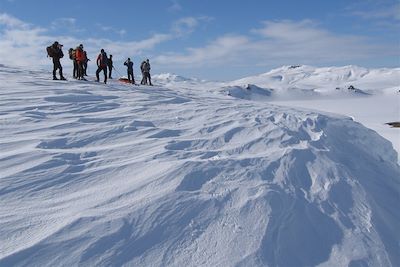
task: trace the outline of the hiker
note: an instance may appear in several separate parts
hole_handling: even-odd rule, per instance
[[[149,59],[146,59],[146,61],[143,66],[144,82],[145,85],[150,84],[148,85],[152,86],[150,72],[151,67],[150,66]]]
[[[75,50],[77,65],[78,65],[77,78],[79,80],[85,80],[84,75],[84,70],[83,66],[85,59],[83,48],[83,46],[81,43]]]
[[[96,63],[97,63],[98,68],[96,72],[97,83],[98,81],[99,83],[99,74],[102,70],[104,74],[104,82],[106,85],[107,81],[107,65],[108,60],[106,52],[105,53],[104,49],[101,49],[100,54],[98,55]]]
[[[87,76],[87,72],[88,62],[89,61],[91,60],[89,58],[88,60],[87,53],[84,49],[83,53],[84,57],[83,66],[82,64],[83,70],[83,76]]]
[[[53,64],[53,80],[58,80],[57,76],[56,78],[56,73],[57,69],[59,70],[60,80],[66,80],[63,75],[62,71],[62,67],[60,61],[61,57],[62,59],[64,55],[62,51],[62,46],[64,45],[59,44],[58,41],[55,41],[51,46],[47,47],[47,52],[49,57],[50,56],[52,58]]]
[[[136,84],[135,83],[133,72],[133,63],[130,59],[129,57],[124,63],[125,66],[127,66],[128,81],[131,82],[130,76],[131,78],[132,76],[132,84]]]
[[[70,48],[69,51],[69,57],[73,62],[73,78],[75,78],[76,79],[78,75],[77,76],[78,69],[78,65],[76,59],[76,54],[74,49],[72,48]]]
[[[144,74],[144,65],[147,63],[145,62],[147,61],[143,60],[140,66],[142,76],[141,85],[144,85],[145,83],[145,78],[146,78]]]
[[[110,54],[108,61],[108,68],[109,74],[108,78],[111,79],[112,79],[112,75],[111,77],[112,73],[113,63],[112,57],[114,57]]]

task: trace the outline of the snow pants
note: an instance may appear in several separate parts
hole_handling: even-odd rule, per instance
[[[60,59],[58,58],[54,58],[53,56],[53,78],[56,77],[56,71],[59,70],[60,78],[63,77],[62,68],[60,61]]]
[[[102,70],[104,74],[104,83],[108,82],[107,81],[107,66],[98,66],[98,68],[96,72],[96,77],[98,82],[99,80],[99,74]]]

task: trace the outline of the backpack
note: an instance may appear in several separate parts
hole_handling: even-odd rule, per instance
[[[108,58],[106,53],[105,52],[101,54],[100,61],[102,66],[105,67],[103,66],[108,66]]]
[[[46,49],[48,57],[49,56],[50,57],[54,57],[55,56],[55,52],[52,46],[48,46]]]
[[[74,49],[70,49],[69,52],[69,58],[72,60],[76,59],[76,51]]]
[[[108,60],[107,55],[104,51],[103,53],[100,53],[97,58],[97,61],[96,61],[99,67],[107,67],[108,64]]]
[[[143,72],[144,71],[144,67],[146,63],[146,61],[143,61],[140,66],[141,71]]]
[[[142,68],[143,72],[149,72],[151,68],[150,67],[150,63],[149,62],[145,62],[143,65],[143,70]]]

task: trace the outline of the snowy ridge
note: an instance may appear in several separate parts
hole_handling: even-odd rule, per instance
[[[230,96],[237,98],[250,100],[257,101],[265,101],[269,99],[273,96],[274,91],[273,89],[261,88],[255,85],[251,84],[248,84],[244,86],[230,86],[224,87],[225,93]]]
[[[399,244],[400,211],[396,208],[400,191],[400,169],[391,143],[372,131],[346,117],[247,101],[201,90],[194,91],[183,87],[136,87],[112,82],[108,85],[86,82],[54,82],[47,79],[51,75],[32,72],[22,80],[18,77],[26,71],[4,67],[0,67],[0,79],[9,81],[1,86],[0,117],[2,128],[0,135],[0,244],[0,266],[98,265],[103,266],[221,266],[396,266],[400,265]]]
[[[310,66],[285,66],[270,71],[266,73],[241,79],[227,83],[225,86],[233,86],[234,88],[238,86],[247,87],[247,84],[253,84],[261,88],[265,88],[266,90],[275,89],[275,98],[292,99],[316,97],[339,97],[358,96],[363,95],[389,93],[393,95],[398,92],[400,83],[400,68],[392,69],[370,69],[349,65],[351,66],[337,67],[318,68]],[[355,88],[354,90],[348,90],[351,86]]]
[[[159,84],[166,85],[174,84],[178,83],[183,84],[197,84],[206,82],[206,81],[195,78],[187,78],[179,75],[168,73],[163,73],[161,74],[157,74],[152,76],[153,81],[154,81]]]

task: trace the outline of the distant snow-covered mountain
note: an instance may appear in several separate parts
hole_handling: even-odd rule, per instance
[[[258,87],[268,90],[275,89],[275,97],[288,98],[306,98],[318,96],[321,97],[342,97],[389,93],[394,94],[398,92],[400,84],[400,68],[394,69],[374,69],[370,70],[365,68],[350,65],[342,67],[332,67],[318,68],[310,66],[284,66],[259,75],[247,77],[224,84],[224,88],[233,86],[232,91],[239,86],[245,88],[249,84],[253,84]]]
[[[201,85],[205,85],[210,88],[214,88],[223,93],[237,98],[261,101],[266,101],[287,99],[333,98],[341,98],[366,96],[374,94],[379,94],[396,95],[400,89],[400,68],[388,69],[390,68],[373,69],[369,69],[352,65],[340,67],[326,67],[320,68],[304,65],[298,65],[294,66],[283,66],[262,74],[251,76],[228,82],[214,82],[184,77],[170,73],[155,75],[153,77],[157,84],[173,87],[180,87],[195,88]]]
[[[367,82],[373,76],[380,80],[379,73],[350,67],[351,73],[333,68],[319,69],[305,66],[294,68],[285,67],[260,75],[228,83],[205,83],[172,75],[153,75],[156,86],[133,86],[112,80],[106,85],[90,81],[51,81],[51,74],[0,66],[0,245],[0,266],[322,266],[399,266],[400,212],[398,205],[400,190],[400,168],[391,142],[347,116],[277,105],[272,102],[252,101],[257,94],[269,99],[280,90],[295,88],[312,89],[318,93],[318,89],[348,85],[349,80],[357,89],[369,91],[375,88]],[[241,90],[247,90],[248,95],[244,98]],[[394,86],[391,79],[384,86]],[[233,88],[229,96],[226,88]]]
[[[263,74],[248,77],[231,82],[230,84],[252,83],[260,86],[273,84],[277,85],[277,88],[286,88],[295,85],[317,85],[329,88],[339,86],[347,86],[351,85],[355,86],[364,85],[369,85],[364,89],[375,89],[375,85],[379,83],[379,87],[391,87],[398,86],[400,82],[400,68],[390,69],[385,68],[379,69],[368,69],[352,65],[341,67],[329,67],[319,68],[305,65],[303,66],[296,66],[295,68],[291,66],[285,66],[275,69]]]

